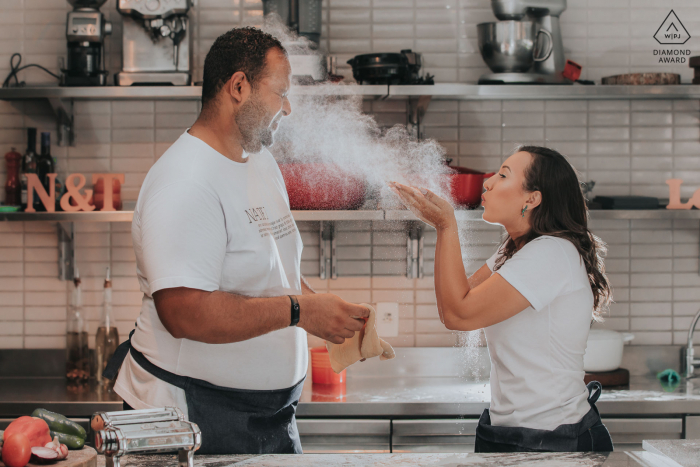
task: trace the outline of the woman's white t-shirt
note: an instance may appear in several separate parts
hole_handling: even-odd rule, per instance
[[[584,263],[574,245],[567,240],[550,236],[541,236],[527,244],[506,261],[496,272],[526,298],[531,306],[505,321],[485,328],[485,332],[492,366],[490,378],[491,394],[490,416],[492,425],[552,430],[559,425],[577,423],[590,409],[584,377],[583,362],[593,309],[593,297]],[[499,255],[498,251],[486,263],[492,272]]]
[[[223,291],[247,296],[266,297],[301,294],[300,260],[303,244],[290,210],[284,181],[276,161],[267,150],[249,156],[246,163],[237,163],[224,156],[199,139],[185,132],[151,168],[141,188],[132,223],[132,236],[136,259],[138,278],[143,295],[141,312],[131,344],[156,365],[170,372],[207,381],[216,385],[237,389],[270,390],[291,387],[305,377],[307,366],[307,344],[305,331],[296,327],[290,327],[244,341],[230,344],[211,344],[175,338],[165,329],[158,316],[152,296],[154,292],[166,288],[185,287],[209,291]],[[123,364],[114,389],[128,404],[137,409],[175,405],[187,413],[184,391],[153,377],[128,356]]]

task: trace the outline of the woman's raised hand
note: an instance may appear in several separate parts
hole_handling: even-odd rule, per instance
[[[446,200],[440,197],[429,190],[405,185],[395,182],[388,182],[389,187],[401,198],[404,203],[418,218],[437,229],[444,229],[456,225],[456,220],[453,206]]]

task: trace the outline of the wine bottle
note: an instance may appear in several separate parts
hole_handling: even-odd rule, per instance
[[[37,128],[27,128],[27,149],[22,159],[20,180],[21,178],[21,202],[22,210],[25,210],[27,206],[27,179],[26,175],[29,174],[36,173],[36,138]]]
[[[112,284],[110,274],[110,268],[107,267],[106,274],[106,278],[104,282],[104,290],[103,309],[101,323],[97,330],[95,344],[96,370],[96,377],[97,383],[105,388],[110,389],[113,387],[113,381],[103,378],[102,374],[108,363],[114,354],[119,344],[119,337],[118,330],[112,314]]]

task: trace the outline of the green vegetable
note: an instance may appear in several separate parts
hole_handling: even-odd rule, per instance
[[[34,411],[31,416],[43,419],[48,424],[49,428],[52,432],[61,433],[82,438],[83,442],[86,438],[86,432],[84,428],[75,422],[68,419],[63,415],[39,408]]]
[[[53,437],[58,437],[59,443],[64,444],[71,450],[77,450],[82,449],[85,443],[84,439],[77,436],[65,434],[65,433],[50,431],[50,435]]]

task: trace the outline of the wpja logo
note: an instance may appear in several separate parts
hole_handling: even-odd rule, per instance
[[[659,44],[668,45],[684,45],[691,37],[687,30],[673,10],[671,10],[653,37]],[[658,63],[669,64],[685,64],[688,56],[692,55],[690,49],[681,49],[669,48],[667,49],[653,49],[653,56],[659,56]]]
[[[659,44],[685,44],[690,39],[690,35],[678,17],[672,9],[655,34],[654,37]]]

